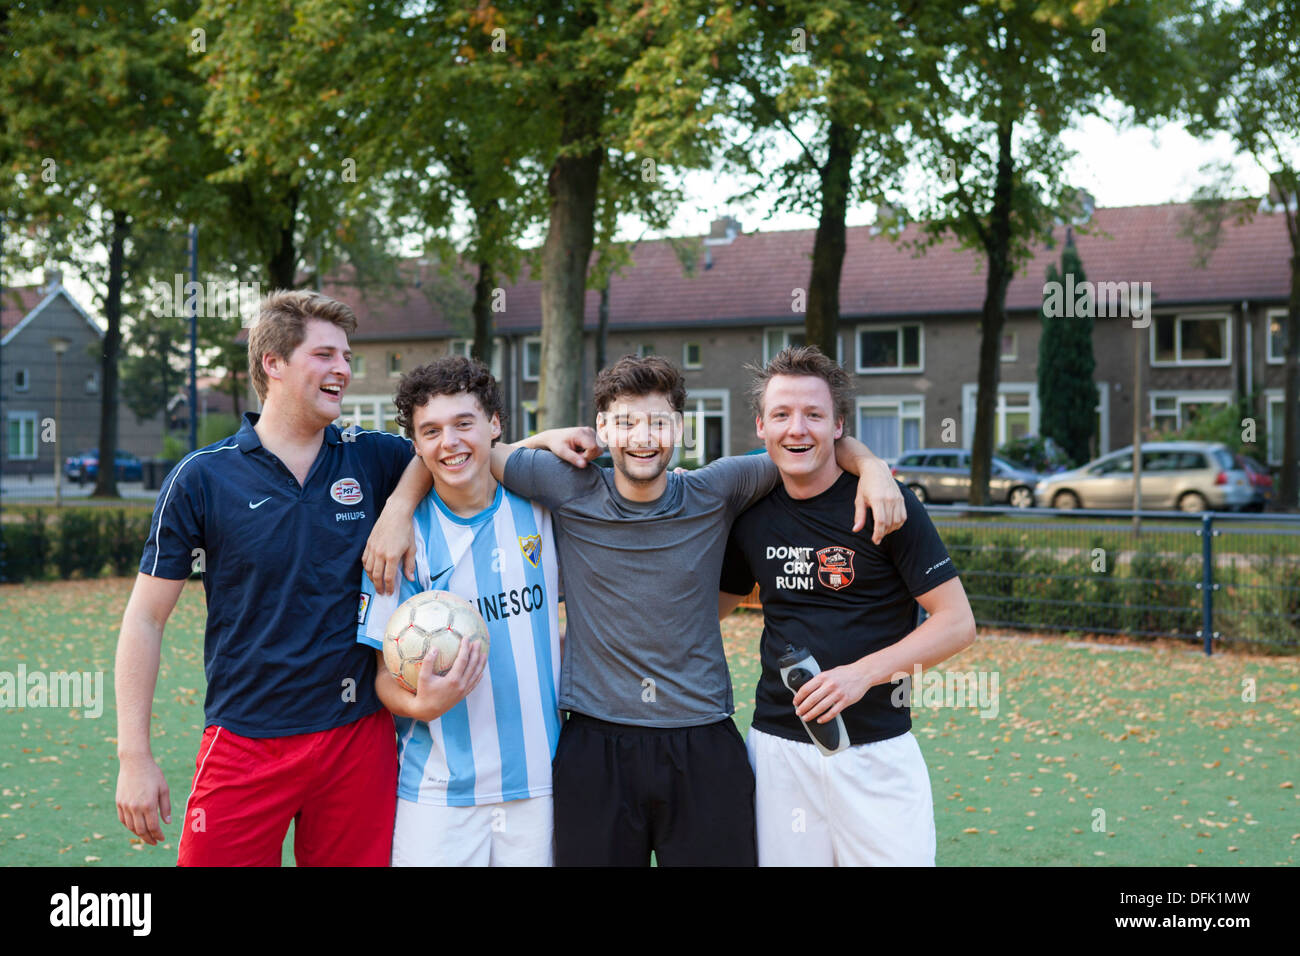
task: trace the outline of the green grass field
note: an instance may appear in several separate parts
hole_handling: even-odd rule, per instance
[[[913,726],[932,774],[940,865],[1288,865],[1295,862],[1300,835],[1300,795],[1296,754],[1300,724],[1300,659],[1225,654],[1208,659],[1189,647],[1089,645],[982,634],[977,644],[941,669],[982,671],[998,679],[998,712],[983,719],[975,708],[916,707]],[[113,802],[117,768],[112,673],[116,632],[130,587],[128,578],[0,586],[0,670],[103,671],[105,700],[100,718],[50,707],[0,711],[0,863],[7,865],[173,865],[183,803],[202,726],[202,590],[188,585],[168,629],[155,703],[154,749],[172,790],[173,818],[164,847],[143,846],[119,824]],[[724,624],[742,732],[752,719],[761,616],[740,611]]]

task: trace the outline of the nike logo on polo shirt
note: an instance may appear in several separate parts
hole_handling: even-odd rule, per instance
[[[249,502],[249,509],[255,509],[259,507],[266,502],[270,500],[270,496],[269,496],[256,503]]]

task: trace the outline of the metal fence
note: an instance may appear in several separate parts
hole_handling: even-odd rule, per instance
[[[1200,641],[1210,654],[1215,642],[1250,642],[1282,648],[1300,647],[1300,515],[1144,512],[1125,511],[1056,511],[953,505],[927,508],[962,576],[978,625],[1050,631],[1161,637]]]

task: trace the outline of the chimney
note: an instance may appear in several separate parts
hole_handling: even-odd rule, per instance
[[[45,283],[44,290],[47,292],[51,291],[57,286],[62,285],[62,271],[58,268],[48,268],[44,270]]]
[[[711,223],[709,235],[704,241],[706,246],[711,245],[723,245],[731,243],[741,231],[741,223],[735,218],[727,216],[716,220]]]

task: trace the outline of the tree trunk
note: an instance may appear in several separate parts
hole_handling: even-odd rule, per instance
[[[587,273],[594,240],[594,216],[599,175],[604,156],[604,147],[590,145],[597,142],[602,106],[600,96],[569,94],[563,105],[562,148],[582,144],[589,147],[585,152],[561,155],[554,163],[547,178],[550,198],[549,227],[542,254],[542,324],[538,417],[540,429],[573,425],[579,422],[583,323]]]
[[[1285,364],[1282,460],[1277,508],[1294,511],[1300,504],[1300,228],[1292,228],[1291,283],[1286,327],[1284,360]]]
[[[101,367],[102,394],[98,449],[99,461],[98,475],[92,498],[119,498],[116,481],[115,466],[118,436],[118,366],[121,338],[122,297],[124,282],[123,267],[125,244],[130,228],[126,214],[116,210],[111,212],[112,226],[105,312],[107,328],[102,344]]]
[[[993,206],[988,226],[986,248],[988,263],[985,298],[981,320],[981,337],[975,423],[971,454],[969,504],[979,506],[988,504],[988,488],[994,444],[994,432],[1000,370],[1001,336],[1005,321],[1006,292],[1011,278],[1010,262],[1011,212],[1013,177],[1011,146],[1013,123],[1007,122],[998,128],[999,154]]]
[[[295,240],[296,219],[300,193],[298,187],[293,187],[287,197],[288,214],[287,222],[281,223],[277,232],[277,245],[267,265],[268,277],[273,290],[289,290],[295,288],[298,256]]]
[[[851,170],[856,144],[856,137],[852,129],[833,121],[828,131],[829,153],[826,163],[820,170],[821,210],[814,243],[805,325],[806,344],[818,346],[829,358],[838,360],[837,336],[839,317],[839,293],[843,261],[846,250],[846,212],[851,183]]]
[[[595,364],[597,373],[604,369],[607,363],[607,348],[610,295],[610,276],[607,275],[604,282],[599,291],[600,297],[598,315],[598,324],[595,348]]]
[[[493,318],[491,310],[493,291],[495,287],[494,271],[491,262],[479,262],[479,275],[476,283],[472,311],[474,327],[473,343],[471,349],[472,356],[491,368],[492,359]]]

